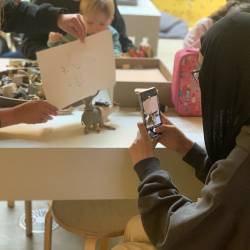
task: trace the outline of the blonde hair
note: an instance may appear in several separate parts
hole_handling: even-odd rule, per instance
[[[115,12],[115,8],[113,0],[81,0],[80,7],[80,13],[81,15],[85,15],[90,13],[92,14],[99,13],[99,12],[103,13],[109,18],[115,17],[114,16]]]

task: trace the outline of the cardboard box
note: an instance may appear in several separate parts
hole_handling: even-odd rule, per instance
[[[144,59],[136,58],[116,58],[116,84],[114,88],[108,90],[112,100],[113,95],[113,101],[121,104],[121,107],[140,107],[139,102],[138,95],[133,91],[137,88],[147,88],[154,87],[158,89],[158,93],[160,104],[166,105],[169,107],[173,107],[171,101],[171,86],[172,76],[167,69],[159,59],[143,58]],[[130,67],[129,69],[123,69],[123,66]]]

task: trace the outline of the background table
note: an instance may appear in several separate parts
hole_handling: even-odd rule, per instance
[[[147,37],[149,43],[155,51],[155,55],[157,55],[158,45],[158,38],[160,18],[161,15],[160,12],[150,0],[138,0],[138,4],[136,6],[132,6],[118,5],[119,11],[123,17],[126,25],[126,34],[129,36],[135,37],[135,45],[138,47],[143,37]]]

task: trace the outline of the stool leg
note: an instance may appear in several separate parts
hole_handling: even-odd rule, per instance
[[[7,201],[8,203],[8,207],[14,207],[14,201]]]
[[[44,243],[44,250],[51,250],[52,234],[52,215],[51,210],[50,208],[46,215],[45,222],[45,226]]]
[[[108,250],[108,240],[110,239],[106,238],[101,238],[100,241],[100,250]]]
[[[31,201],[25,201],[25,206],[26,220],[25,218],[26,226],[26,235],[29,236],[32,234],[32,206]]]
[[[96,240],[96,238],[91,237],[87,237],[86,235],[85,247],[84,250],[95,250]]]

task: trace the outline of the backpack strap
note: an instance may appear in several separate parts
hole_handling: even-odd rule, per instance
[[[186,51],[199,51],[199,49],[197,48],[192,48],[201,41],[200,40],[199,38],[197,41],[196,41],[192,44],[187,47],[186,46]]]

